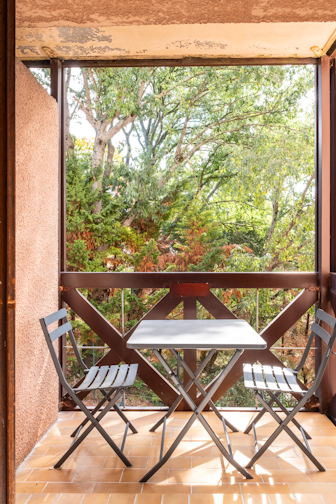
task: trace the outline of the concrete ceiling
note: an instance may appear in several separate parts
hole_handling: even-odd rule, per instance
[[[21,59],[46,59],[50,57],[65,59],[165,58],[198,57],[311,57],[324,55],[336,38],[336,0],[311,0],[307,1],[297,0],[172,0],[168,2],[163,0],[60,0],[19,0],[17,4],[17,56]]]

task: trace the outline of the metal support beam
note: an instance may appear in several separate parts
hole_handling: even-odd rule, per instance
[[[14,356],[15,326],[15,183],[15,1],[3,1],[0,11],[0,61],[1,65],[0,82],[0,233],[0,410],[1,414],[0,431],[0,503],[14,504],[15,498],[14,443],[15,407]]]
[[[57,59],[51,59],[50,63],[51,85],[51,96],[58,102],[59,118],[59,205],[59,287],[61,283],[60,271],[66,271],[66,171],[65,148],[65,135],[64,120],[65,122],[64,106],[65,88],[64,69],[62,69],[61,61]],[[59,340],[59,352],[61,365],[64,373],[66,374],[66,337],[64,334]],[[60,401],[65,392],[62,386],[60,385],[59,397]],[[59,308],[63,308],[64,304],[60,294],[59,299]]]
[[[331,125],[330,121],[331,117],[330,110],[331,99],[330,88],[330,58],[327,56],[322,56],[316,70],[316,270],[319,274],[319,279],[320,295],[319,304],[322,309],[327,312],[331,312],[330,295],[330,289],[329,285],[330,279],[331,256],[330,251],[331,242],[330,237],[331,233],[331,178],[330,164],[331,158]],[[320,403],[321,412],[328,413],[330,403],[332,396],[331,385],[331,362],[326,370],[318,392]],[[324,349],[324,345],[319,338],[315,362],[316,369],[318,369]]]
[[[330,290],[331,304],[335,315],[336,313],[336,283],[335,285],[336,275],[336,63],[335,59],[331,59],[330,78],[330,108],[331,112],[330,119],[330,128],[331,132],[330,136],[331,150],[331,205],[330,209],[331,223],[330,265],[331,269]],[[331,388],[331,397],[329,409],[329,414],[335,422],[336,420],[336,355],[333,353],[330,358],[330,369],[331,373],[329,385]],[[334,50],[334,57],[336,56],[336,52]]]

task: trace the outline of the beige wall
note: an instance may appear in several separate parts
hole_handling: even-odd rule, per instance
[[[16,84],[16,465],[20,463],[56,418],[58,409],[58,382],[39,322],[40,318],[58,309],[58,108],[55,100],[51,98],[31,73],[21,62],[17,61],[16,68],[17,75]]]

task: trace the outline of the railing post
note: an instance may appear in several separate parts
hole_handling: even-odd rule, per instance
[[[183,313],[184,319],[189,319],[189,320],[197,318],[197,306],[195,297],[184,298],[184,311]],[[192,371],[195,372],[197,368],[197,350],[184,350],[184,359],[187,364]],[[194,402],[196,401],[196,387],[193,385],[189,391],[189,395]],[[190,410],[190,406],[183,400],[182,405],[183,410]],[[189,376],[184,371],[184,386],[189,380]]]

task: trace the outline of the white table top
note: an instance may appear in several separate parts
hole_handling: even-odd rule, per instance
[[[267,345],[261,336],[244,320],[239,319],[225,320],[146,320],[141,322],[135,330],[127,342],[127,347],[133,349],[233,349],[266,349]]]

